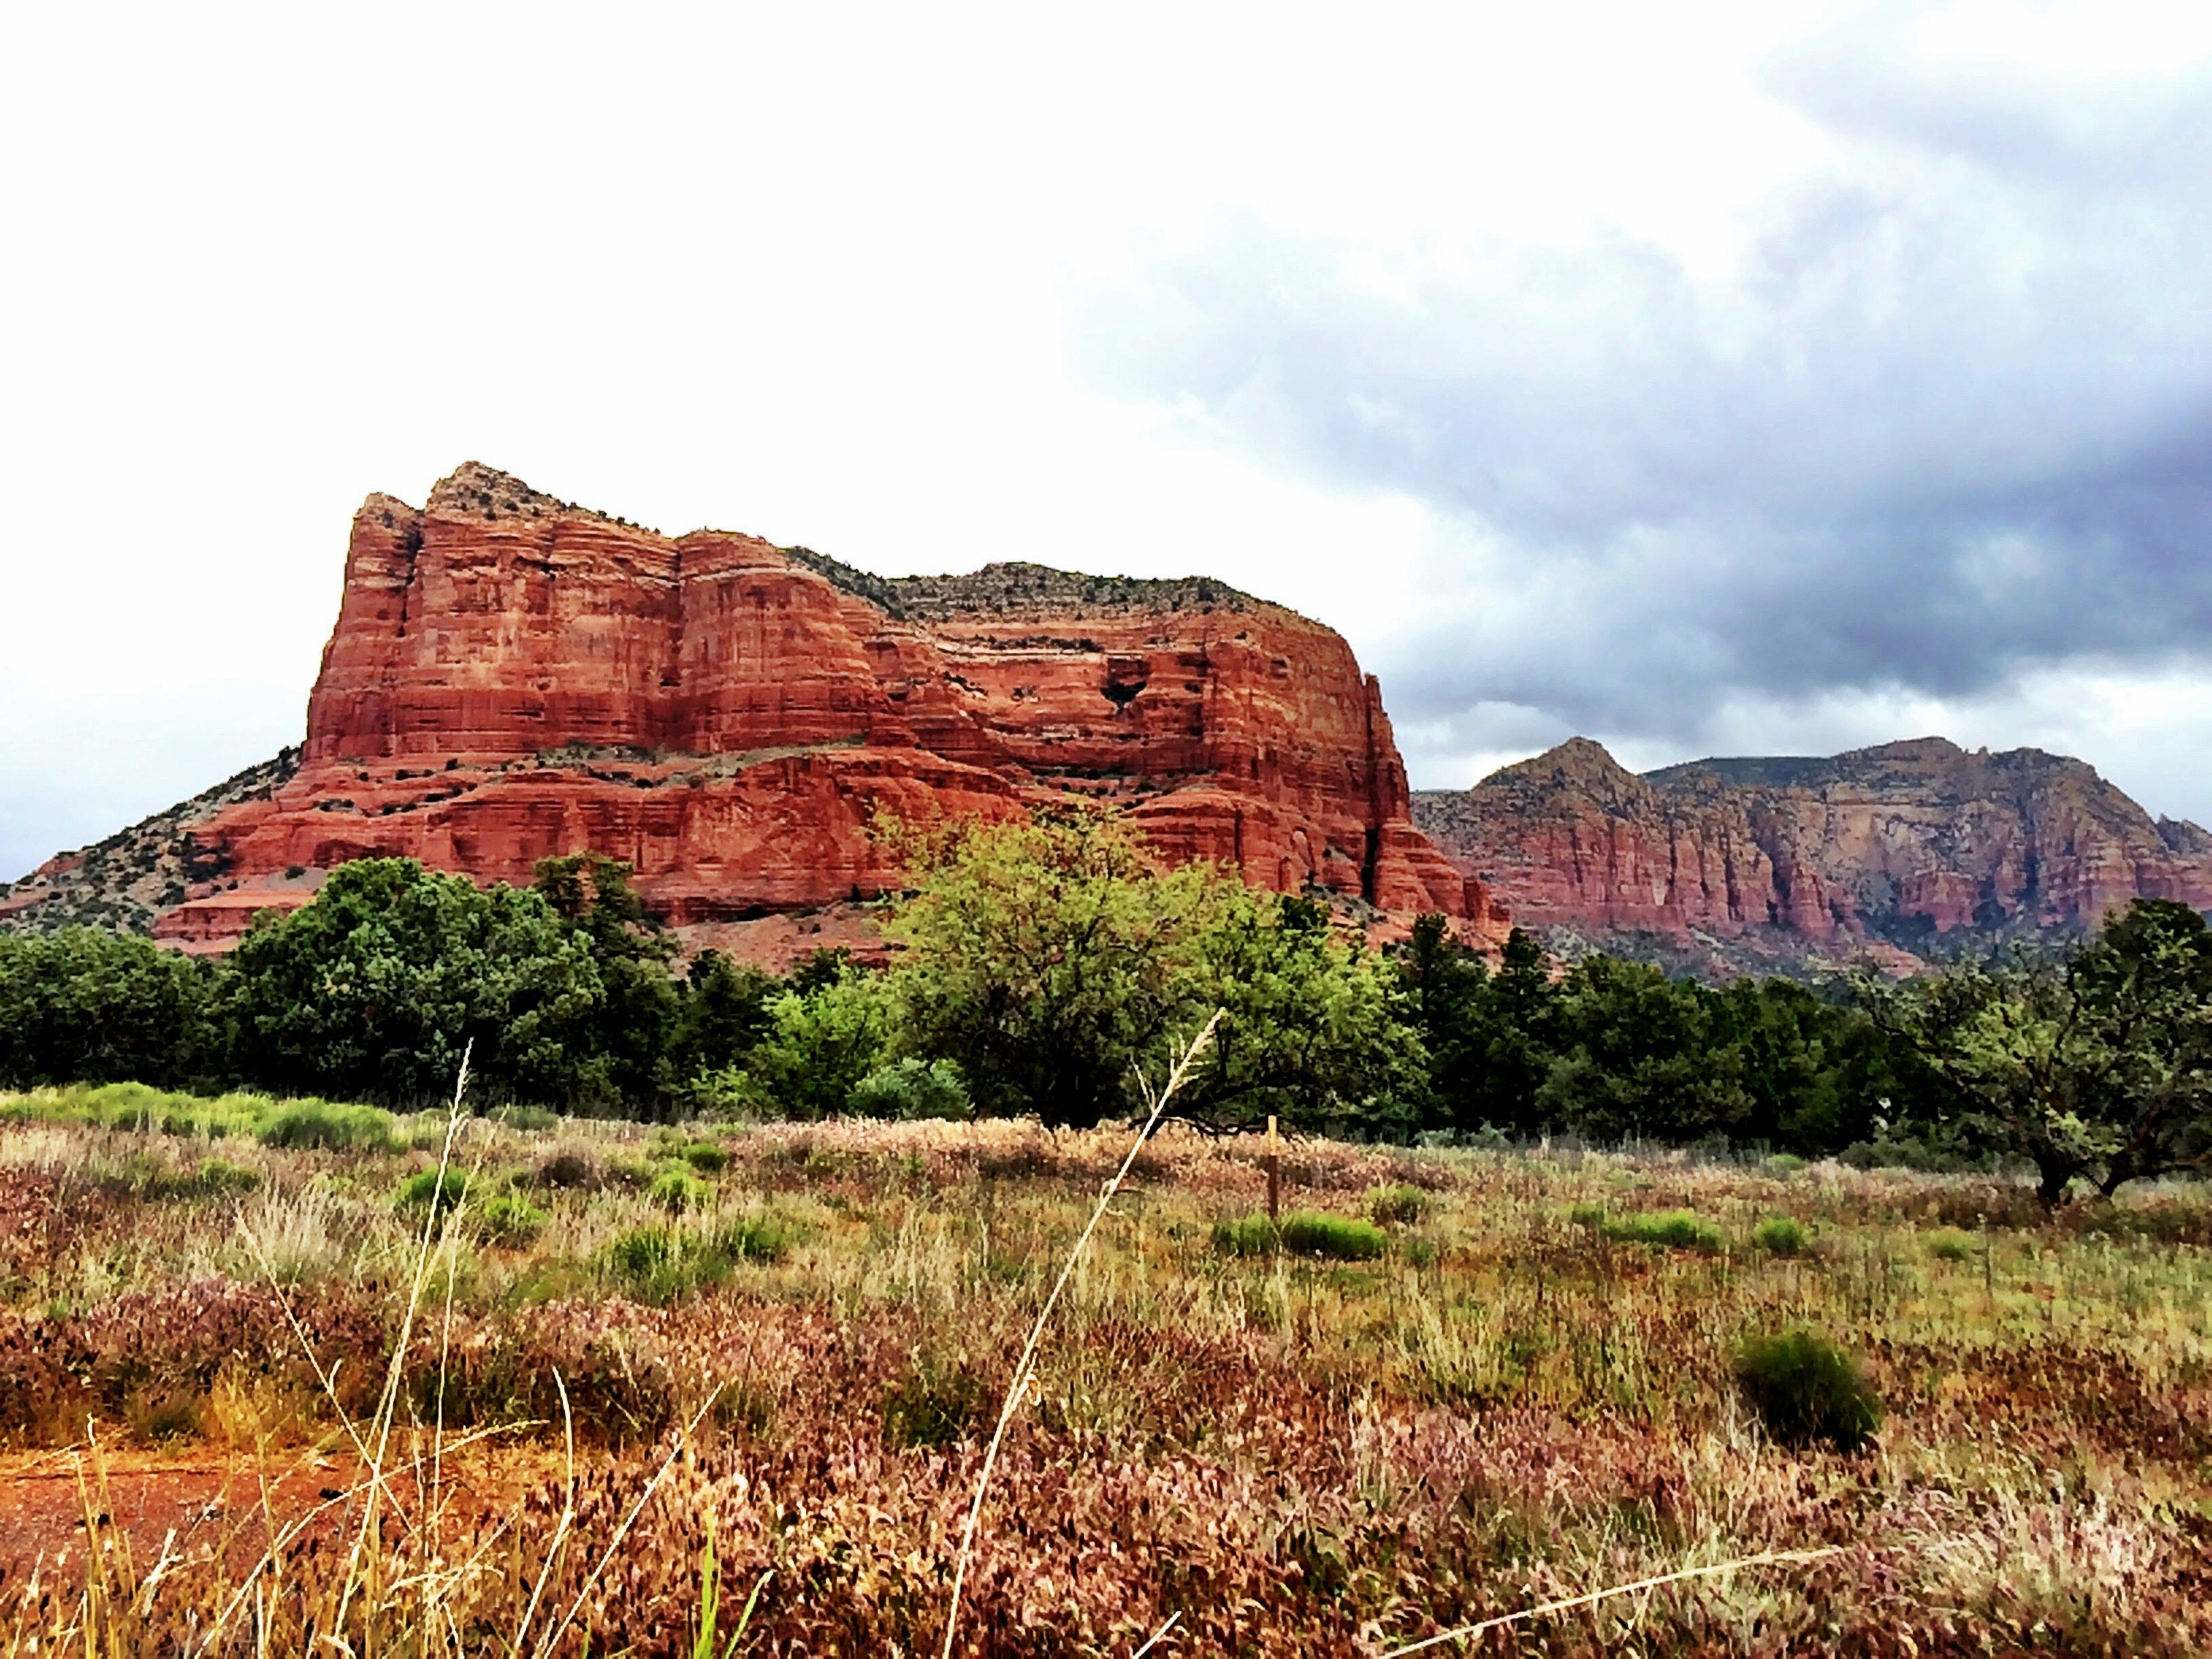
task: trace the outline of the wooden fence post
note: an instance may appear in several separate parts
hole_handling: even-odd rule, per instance
[[[1271,1224],[1279,1222],[1280,1182],[1279,1178],[1279,1157],[1277,1118],[1271,1115],[1267,1120],[1267,1148],[1266,1158],[1267,1181],[1267,1210]]]

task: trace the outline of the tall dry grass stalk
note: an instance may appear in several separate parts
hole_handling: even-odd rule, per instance
[[[1580,1609],[1615,1597],[1651,1590],[1681,1582],[1728,1575],[1765,1566],[1808,1565],[1843,1553],[1842,1546],[1814,1550],[1765,1553],[1755,1556],[1650,1577],[1574,1597],[1553,1601],[1476,1623],[1467,1625],[1387,1651],[1381,1659],[1395,1659],[1452,1644],[1464,1644],[1490,1632],[1539,1618]]]
[[[947,1612],[942,1658],[951,1659],[956,1640],[963,1590],[980,1517],[1005,1434],[1033,1382],[1039,1347],[1047,1326],[1097,1227],[1171,1100],[1186,1080],[1189,1070],[1212,1037],[1224,1012],[1218,1008],[1177,1060],[1157,1093],[1139,1069],[1137,1079],[1149,1111],[1117,1170],[1105,1184],[1089,1218],[1074,1243],[1051,1291],[1030,1328],[1007,1389],[984,1459],[963,1528]]]

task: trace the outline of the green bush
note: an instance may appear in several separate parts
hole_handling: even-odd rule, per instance
[[[528,1243],[542,1229],[550,1217],[519,1192],[498,1193],[485,1201],[479,1215],[487,1236],[495,1243],[510,1247]]]
[[[1415,1224],[1425,1218],[1434,1206],[1434,1196],[1420,1188],[1401,1184],[1372,1188],[1366,1195],[1366,1210],[1370,1219],[1379,1225]]]
[[[797,1236],[793,1229],[771,1215],[757,1214],[740,1217],[725,1223],[714,1235],[714,1248],[733,1261],[749,1261],[767,1263],[781,1260]]]
[[[1725,1241],[1719,1230],[1690,1212],[1679,1211],[1624,1216],[1601,1223],[1603,1236],[1616,1242],[1641,1243],[1653,1247],[1717,1255],[1725,1249]]]
[[[466,1173],[451,1168],[441,1170],[423,1170],[409,1178],[401,1188],[398,1203],[402,1209],[412,1211],[429,1210],[439,1216],[465,1202],[471,1183]]]
[[[1966,1261],[1973,1252],[1973,1241],[1970,1236],[1959,1230],[1948,1228],[1938,1231],[1929,1237],[1926,1247],[1929,1255],[1940,1260],[1953,1262]]]
[[[1263,1215],[1217,1220],[1212,1231],[1212,1245],[1216,1253],[1237,1256],[1271,1255],[1281,1246],[1278,1228]]]
[[[1272,1254],[1277,1250],[1336,1260],[1363,1260],[1382,1255],[1389,1247],[1389,1237],[1373,1224],[1359,1219],[1313,1212],[1298,1212],[1284,1217],[1279,1226],[1262,1215],[1218,1221],[1212,1230],[1212,1247],[1222,1254],[1243,1256]]]
[[[726,1167],[730,1158],[727,1149],[713,1142],[694,1141],[683,1146],[679,1154],[684,1162],[694,1170],[702,1175],[720,1175]]]
[[[854,1086],[848,1109],[857,1115],[906,1120],[931,1119],[963,1121],[973,1115],[973,1103],[957,1063],[946,1058],[925,1061],[917,1056],[909,1056],[872,1071]]]
[[[259,1130],[259,1139],[267,1146],[292,1150],[356,1151],[389,1151],[396,1146],[393,1121],[387,1112],[365,1106],[337,1104],[311,1098],[287,1103]]]
[[[783,1249],[786,1234],[764,1218],[731,1224],[712,1238],[665,1225],[647,1225],[620,1235],[609,1248],[606,1268],[629,1296],[650,1305],[666,1305],[726,1281],[738,1259],[771,1260]]]
[[[112,1127],[145,1130],[160,1128],[169,1114],[190,1101],[188,1097],[137,1082],[127,1081],[102,1085],[83,1092],[82,1103],[97,1121]]]
[[[1774,1255],[1794,1256],[1802,1254],[1809,1245],[1809,1235],[1801,1223],[1791,1218],[1772,1218],[1759,1224],[1753,1234],[1754,1243],[1760,1249]]]
[[[183,1170],[156,1169],[148,1174],[142,1191],[149,1200],[193,1200],[233,1197],[256,1189],[261,1183],[259,1172],[220,1158],[201,1159],[196,1167]]]
[[[1841,1349],[1814,1332],[1799,1328],[1778,1335],[1750,1339],[1738,1352],[1735,1363],[1735,1380],[1746,1401],[1775,1441],[1799,1448],[1825,1443],[1847,1452],[1860,1449],[1879,1426],[1881,1418],[1881,1401],[1855,1361]]]
[[[917,1357],[905,1377],[885,1391],[883,1410],[884,1437],[887,1443],[902,1449],[940,1448],[960,1440],[980,1419],[985,1406],[982,1385],[964,1366],[948,1366],[927,1355]]]
[[[712,1200],[712,1189],[687,1168],[672,1166],[656,1176],[647,1192],[649,1200],[673,1214],[703,1206]]]
[[[608,1249],[607,1265],[611,1275],[632,1298],[655,1306],[678,1300],[698,1282],[677,1237],[665,1226],[649,1225],[629,1231],[615,1239]]]
[[[550,1132],[558,1127],[561,1121],[556,1113],[540,1107],[511,1104],[498,1109],[489,1114],[491,1119],[510,1128],[526,1133]]]

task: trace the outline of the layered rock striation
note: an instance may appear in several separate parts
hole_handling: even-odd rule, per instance
[[[1638,775],[1624,769],[1598,744],[1579,738],[1460,792],[1426,792],[1414,798],[1414,818],[1463,872],[1483,881],[1524,925],[1605,944],[1639,940],[1688,950],[1723,944],[1755,957],[1844,958],[1871,946],[1897,960],[1964,940],[2055,928],[2083,929],[2139,896],[2212,907],[2212,836],[2194,824],[2152,817],[2084,763],[2032,750],[1970,752],[1939,738],[1896,743],[1826,758],[1711,759]]]
[[[422,508],[372,495],[354,520],[339,616],[314,687],[297,769],[186,830],[181,863],[195,877],[153,924],[157,937],[204,948],[234,939],[259,907],[304,902],[317,872],[366,854],[402,854],[485,880],[526,881],[538,858],[589,848],[631,862],[647,904],[678,927],[709,926],[869,897],[902,879],[869,824],[873,816],[1014,815],[1036,802],[1081,797],[1126,814],[1167,857],[1234,861],[1251,882],[1288,892],[1317,887],[1388,913],[1443,910],[1486,941],[1503,933],[1503,915],[1412,825],[1408,786],[1376,686],[1332,629],[1216,582],[1099,579],[1014,563],[960,577],[882,580],[808,551],[719,531],[670,538],[562,501],[473,463],[441,481]]]

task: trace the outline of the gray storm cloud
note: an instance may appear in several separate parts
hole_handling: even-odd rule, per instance
[[[1536,708],[1577,727],[1693,738],[1722,703],[1884,688],[1943,697],[1984,696],[2039,668],[2200,665],[2212,647],[2212,88],[2187,83],[2085,97],[2032,83],[1949,82],[1848,43],[1771,65],[1768,88],[1837,139],[1837,165],[1771,204],[1727,282],[1698,281],[1668,252],[1615,235],[1567,252],[1480,242],[1402,262],[1378,283],[1358,249],[1240,221],[1098,307],[1087,333],[1097,375],[1128,396],[1194,403],[1243,442],[1296,468],[1410,495],[1476,532],[1486,599],[1474,622],[1450,615],[1397,652],[1393,704],[1412,719],[1445,720],[1481,703]]]

